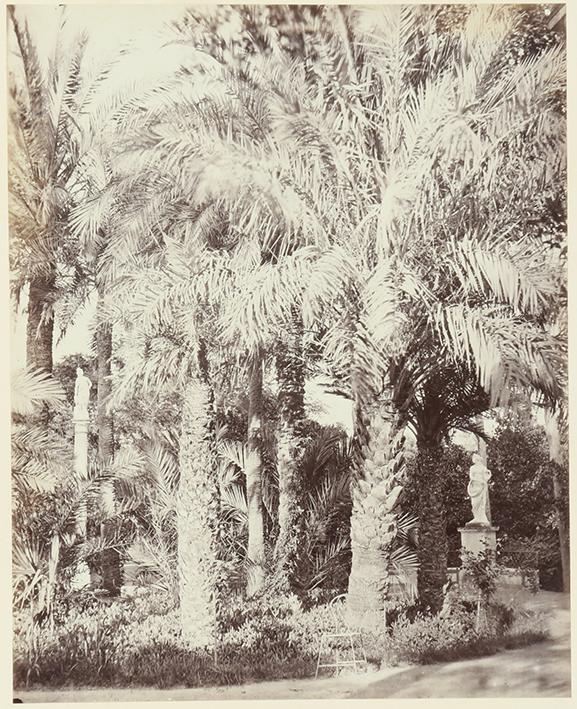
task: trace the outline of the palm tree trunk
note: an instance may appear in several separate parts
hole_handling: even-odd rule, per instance
[[[348,621],[351,627],[375,631],[383,627],[384,621],[384,604],[386,591],[385,587],[388,574],[386,559],[378,544],[371,535],[374,530],[370,530],[364,539],[351,531],[351,541],[352,559],[347,598],[347,607]]]
[[[214,396],[208,375],[208,366],[204,346],[201,342],[198,355],[199,375],[190,381],[184,393],[180,447],[180,479],[177,512],[179,591],[182,634],[190,645],[197,648],[215,648],[219,629],[220,590],[219,577],[220,545],[220,496],[216,445]]]
[[[553,489],[561,561],[563,590],[566,594],[570,592],[570,558],[568,512],[569,491],[564,483],[564,467],[566,462],[561,443],[561,430],[559,424],[559,413],[546,416],[545,427],[549,448],[549,455],[551,462]],[[566,436],[564,437],[566,443]]]
[[[278,385],[278,396],[280,420],[277,441],[277,466],[279,481],[279,497],[278,510],[279,532],[275,548],[275,568],[277,585],[280,592],[299,591],[298,574],[300,550],[302,546],[304,502],[303,497],[303,482],[300,477],[299,463],[304,445],[304,393],[305,387],[304,364],[302,345],[302,322],[296,317],[295,327],[289,331],[276,356],[276,366]]]
[[[101,320],[98,326],[96,337],[98,368],[97,401],[98,460],[100,469],[105,469],[113,457],[114,451],[113,428],[112,416],[107,412],[107,404],[111,391],[110,377],[111,373],[112,341],[112,328],[109,322]],[[106,548],[101,554],[100,559],[102,574],[102,586],[112,597],[120,594],[122,579],[121,557],[118,551],[113,548]],[[104,540],[109,540],[113,537],[117,527],[116,521],[112,519],[115,513],[115,500],[113,483],[108,481],[101,484],[101,506],[105,521],[101,524],[101,535]],[[102,296],[99,294],[99,310],[102,306]]]
[[[251,563],[247,588],[248,595],[254,595],[262,588],[265,576],[264,561],[265,552],[264,547],[264,511],[262,493],[262,454],[261,450],[262,420],[263,413],[262,409],[263,365],[262,357],[258,354],[250,369],[249,380],[248,438],[249,461],[246,471],[246,479],[248,510],[248,557]]]
[[[561,483],[563,470],[557,462],[553,461],[553,490],[557,521],[557,527],[560,551],[562,574],[563,593],[570,593],[570,557],[569,534],[568,516],[567,512],[568,492]]]
[[[54,319],[51,306],[47,302],[47,294],[51,293],[54,283],[53,275],[35,279],[29,283],[27,326],[26,333],[26,353],[27,366],[38,368],[51,372],[53,367],[53,341]]]
[[[370,431],[371,421],[370,416],[366,413],[365,406],[360,402],[356,400],[354,408],[354,430],[352,444],[352,467],[354,475],[359,479],[364,473],[365,461],[367,457],[370,443]]]
[[[417,469],[419,526],[418,543],[419,568],[418,573],[418,592],[420,605],[436,613],[441,609],[443,601],[443,588],[446,584],[447,572],[447,545],[446,518],[443,491],[444,483],[443,452],[441,444],[418,440]]]
[[[389,567],[393,541],[396,535],[396,506],[401,489],[404,466],[402,439],[391,444],[391,421],[375,420],[370,428],[366,430],[366,442],[367,452],[363,467],[363,475],[354,483],[352,491],[353,504],[351,519],[351,542],[352,560],[347,599],[347,611],[350,625],[372,631],[384,626],[384,611],[390,580]]]

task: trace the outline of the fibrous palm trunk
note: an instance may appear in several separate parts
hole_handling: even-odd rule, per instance
[[[249,453],[246,474],[247,499],[248,507],[248,556],[250,564],[247,588],[248,596],[253,595],[261,589],[265,578],[264,561],[264,512],[262,492],[262,409],[263,365],[262,358],[258,354],[251,366],[249,374],[248,446]]]
[[[352,467],[354,475],[359,478],[363,476],[365,467],[365,462],[369,453],[371,430],[371,417],[365,410],[365,406],[357,401],[354,408],[354,434],[352,442]]]
[[[391,422],[381,420],[379,425],[372,425],[367,440],[367,452],[363,468],[363,475],[353,485],[353,505],[351,519],[351,539],[352,561],[347,600],[347,611],[351,625],[373,631],[383,626],[385,603],[389,586],[389,569],[392,544],[396,534],[396,506],[402,487],[404,471],[403,436],[398,436],[390,442]]]
[[[36,277],[29,284],[27,325],[26,332],[26,354],[27,366],[42,369],[52,373],[53,363],[53,341],[54,319],[52,310],[47,301],[47,294],[53,290],[54,279],[52,276]]]
[[[276,356],[276,365],[278,385],[279,423],[277,442],[277,466],[279,482],[279,493],[278,514],[279,532],[275,548],[275,574],[279,591],[299,591],[298,574],[300,551],[303,547],[302,540],[304,525],[304,488],[299,465],[304,445],[304,393],[305,387],[304,364],[302,344],[302,322],[296,317],[294,327],[289,331]]]
[[[182,426],[180,440],[180,477],[177,512],[179,592],[182,635],[191,647],[215,649],[218,638],[221,588],[220,583],[220,497],[215,429],[215,412],[213,391],[208,376],[208,365],[202,344],[198,356],[198,376],[194,377],[185,388],[182,413]]]
[[[561,561],[563,590],[566,594],[570,592],[570,557],[568,511],[568,502],[569,496],[567,486],[563,484],[566,477],[563,473],[566,462],[561,443],[561,428],[559,424],[559,414],[547,416],[545,429],[549,446],[549,455],[551,462],[553,489]]]
[[[441,443],[418,439],[417,470],[419,528],[418,539],[418,556],[419,560],[418,581],[418,590],[419,602],[422,607],[437,613],[441,608],[447,576],[447,547],[446,516],[443,491],[444,483],[443,452]]]
[[[563,469],[555,460],[553,463],[553,488],[557,521],[557,527],[560,551],[562,574],[563,593],[570,593],[570,562],[569,529],[567,509],[568,495],[568,491],[562,484],[563,474]]]
[[[96,338],[98,366],[97,401],[98,461],[101,470],[105,469],[113,458],[114,448],[112,415],[107,411],[107,405],[111,390],[112,327],[108,322],[102,319],[98,326]],[[122,581],[122,574],[120,554],[115,548],[111,547],[103,550],[100,557],[102,572],[102,587],[112,596],[120,595]],[[106,540],[110,541],[114,536],[117,526],[116,522],[112,519],[115,513],[115,500],[113,484],[110,480],[102,483],[101,490],[101,506],[104,518],[101,528],[101,536]],[[98,304],[101,306],[102,297]]]

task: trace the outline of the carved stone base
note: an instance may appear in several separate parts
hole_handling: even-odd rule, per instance
[[[499,527],[471,522],[458,530],[461,535],[461,546],[462,550],[470,553],[477,554],[487,549],[496,552],[496,533]]]
[[[74,446],[75,472],[80,479],[87,479],[88,475],[88,437],[89,419],[84,419],[74,418]]]

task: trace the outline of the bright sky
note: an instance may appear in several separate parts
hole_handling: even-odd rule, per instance
[[[158,4],[160,5],[66,5],[65,16],[64,35],[69,37],[83,30],[88,32],[90,40],[90,48],[93,53],[105,56],[127,42],[134,43],[135,47],[146,48],[156,38],[166,23],[181,16],[185,6]],[[46,56],[54,45],[56,35],[63,9],[57,6],[37,5],[17,6],[17,16],[27,20],[32,34],[37,44],[40,54]]]

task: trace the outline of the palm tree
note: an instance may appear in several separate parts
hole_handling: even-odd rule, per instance
[[[47,72],[43,68],[26,27],[21,27],[13,8],[9,8],[24,68],[25,90],[12,92],[15,98],[14,123],[15,148],[11,159],[13,222],[12,244],[19,278],[14,287],[19,289],[28,282],[27,360],[51,371],[54,317],[57,308],[62,331],[66,329],[77,310],[89,296],[96,279],[100,300],[106,286],[101,276],[96,277],[93,266],[102,247],[101,218],[84,225],[79,218],[106,177],[103,137],[107,116],[101,105],[100,91],[120,55],[115,55],[93,74],[82,65],[87,36],[76,37],[71,47],[65,49],[59,39]],[[112,453],[112,419],[105,409],[109,386],[112,335],[109,323],[99,322],[96,340],[99,361],[98,374],[98,401],[99,461],[103,469]],[[113,595],[120,591],[120,559],[113,548],[105,553],[110,557],[104,565],[104,585]],[[112,499],[108,493],[105,506],[111,507]],[[109,113],[115,106],[114,100],[107,108]]]
[[[181,428],[179,443],[179,474],[177,513],[179,592],[183,633],[193,645],[214,647],[217,640],[221,578],[221,511],[214,398],[214,358],[212,352],[212,304],[205,298],[206,278],[214,277],[214,262],[210,250],[188,252],[186,245],[167,239],[163,248],[156,251],[152,258],[132,259],[132,272],[127,271],[116,285],[112,301],[117,311],[114,317],[126,327],[125,343],[119,353],[127,353],[112,398],[113,405],[129,393],[147,391],[154,395],[170,380],[180,393],[182,403]]]
[[[502,67],[499,51],[515,26],[508,14],[491,13],[490,29],[479,35],[480,24],[487,21],[486,9],[471,13],[461,31],[440,38],[426,31],[436,14],[423,17],[410,7],[341,14],[347,29],[339,51],[370,80],[364,118],[349,88],[354,77],[339,90],[342,105],[349,91],[351,136],[339,164],[351,164],[363,203],[355,220],[353,197],[341,201],[342,232],[354,235],[340,259],[335,255],[332,284],[358,293],[327,339],[333,362],[345,361],[359,352],[354,342],[362,341],[366,353],[349,370],[376,384],[382,375],[394,407],[417,431],[421,484],[419,585],[422,603],[438,609],[446,567],[444,522],[439,493],[438,447],[452,426],[467,425],[470,417],[516,386],[538,386],[549,398],[555,394],[558,342],[542,330],[541,319],[553,296],[552,262],[544,262],[541,240],[529,226],[542,218],[543,206],[537,195],[540,180],[552,192],[558,191],[564,172],[563,159],[547,162],[553,146],[555,155],[563,156],[563,139],[554,105],[563,80],[563,52],[556,47],[513,67]],[[365,420],[372,387],[357,387],[359,425]],[[362,134],[355,119],[375,142],[372,154],[355,137]],[[357,427],[361,460],[369,438],[362,425]],[[375,115],[385,117],[381,124],[368,112],[378,99],[384,102]],[[350,257],[361,252],[360,230],[365,239],[365,262]],[[426,71],[415,71],[415,46],[420,47],[419,63]],[[345,183],[348,174],[342,167],[334,173]],[[396,37],[391,47],[375,37]],[[335,302],[334,289],[320,299]],[[518,106],[523,105],[524,119],[519,121]],[[359,280],[359,263],[367,275]]]
[[[78,248],[79,279],[74,288],[65,294],[63,312],[73,313],[90,299],[95,291],[97,300],[94,343],[97,357],[97,407],[96,422],[98,434],[98,463],[103,470],[110,465],[114,455],[114,444],[113,421],[109,406],[111,391],[111,365],[113,353],[113,338],[112,325],[107,316],[106,293],[111,287],[110,264],[104,260],[107,233],[114,229],[114,205],[113,192],[114,176],[109,148],[107,144],[110,116],[101,116],[98,136],[93,133],[94,127],[84,127],[85,141],[89,146],[80,162],[81,174],[77,188],[77,203],[70,213],[70,231]],[[122,578],[120,555],[112,548],[105,552],[101,561],[103,587],[113,596],[120,593]],[[114,494],[110,485],[104,485],[102,491],[101,508],[105,513],[101,534],[114,534]]]
[[[257,354],[249,372],[249,399],[247,440],[248,450],[247,460],[250,461],[245,470],[247,491],[248,543],[248,557],[253,563],[253,569],[247,591],[249,596],[262,589],[264,581],[265,544],[264,535],[264,511],[262,489],[262,427],[263,409],[262,405],[263,387],[263,359]]]
[[[365,11],[327,8],[311,34],[315,65],[307,80],[285,66],[274,96],[274,124],[292,155],[276,161],[270,180],[250,181],[248,167],[243,173],[244,182],[274,198],[278,210],[290,211],[278,196],[292,195],[323,248],[307,291],[311,323],[324,316],[325,354],[351,390],[357,409],[358,470],[367,452],[367,407],[384,386],[394,406],[417,432],[421,486],[420,594],[423,605],[439,608],[446,565],[444,522],[439,492],[438,448],[451,427],[462,425],[516,387],[538,387],[549,398],[555,395],[558,341],[542,330],[542,317],[554,295],[551,263],[544,262],[538,225],[544,212],[539,190],[558,193],[564,172],[563,152],[563,133],[556,105],[563,86],[564,53],[555,47],[514,64],[502,64],[502,49],[516,29],[515,12],[483,9],[469,13],[461,27],[439,37],[436,31],[440,13],[400,7]],[[260,110],[266,101],[257,88],[280,75],[282,63],[273,53],[265,62],[257,58],[250,74]],[[260,166],[270,164],[270,155],[255,148],[249,157],[243,141],[243,160],[259,158]]]
[[[9,169],[11,261],[15,276],[13,286],[18,294],[28,284],[27,361],[30,366],[52,371],[54,308],[60,293],[70,278],[66,265],[67,219],[74,200],[75,173],[81,153],[81,134],[78,122],[87,90],[82,64],[87,38],[77,35],[68,47],[61,42],[61,26],[58,41],[46,69],[40,60],[26,24],[22,25],[12,5],[8,9],[22,65],[13,67],[10,95],[11,100],[10,161]]]
[[[348,588],[347,607],[351,621],[356,627],[377,628],[384,622],[384,605],[389,589],[393,543],[397,534],[397,508],[404,478],[404,438],[401,434],[391,439],[390,422],[384,420],[379,430],[372,431],[363,477],[356,480],[353,489],[353,506],[351,522],[352,565]]]

